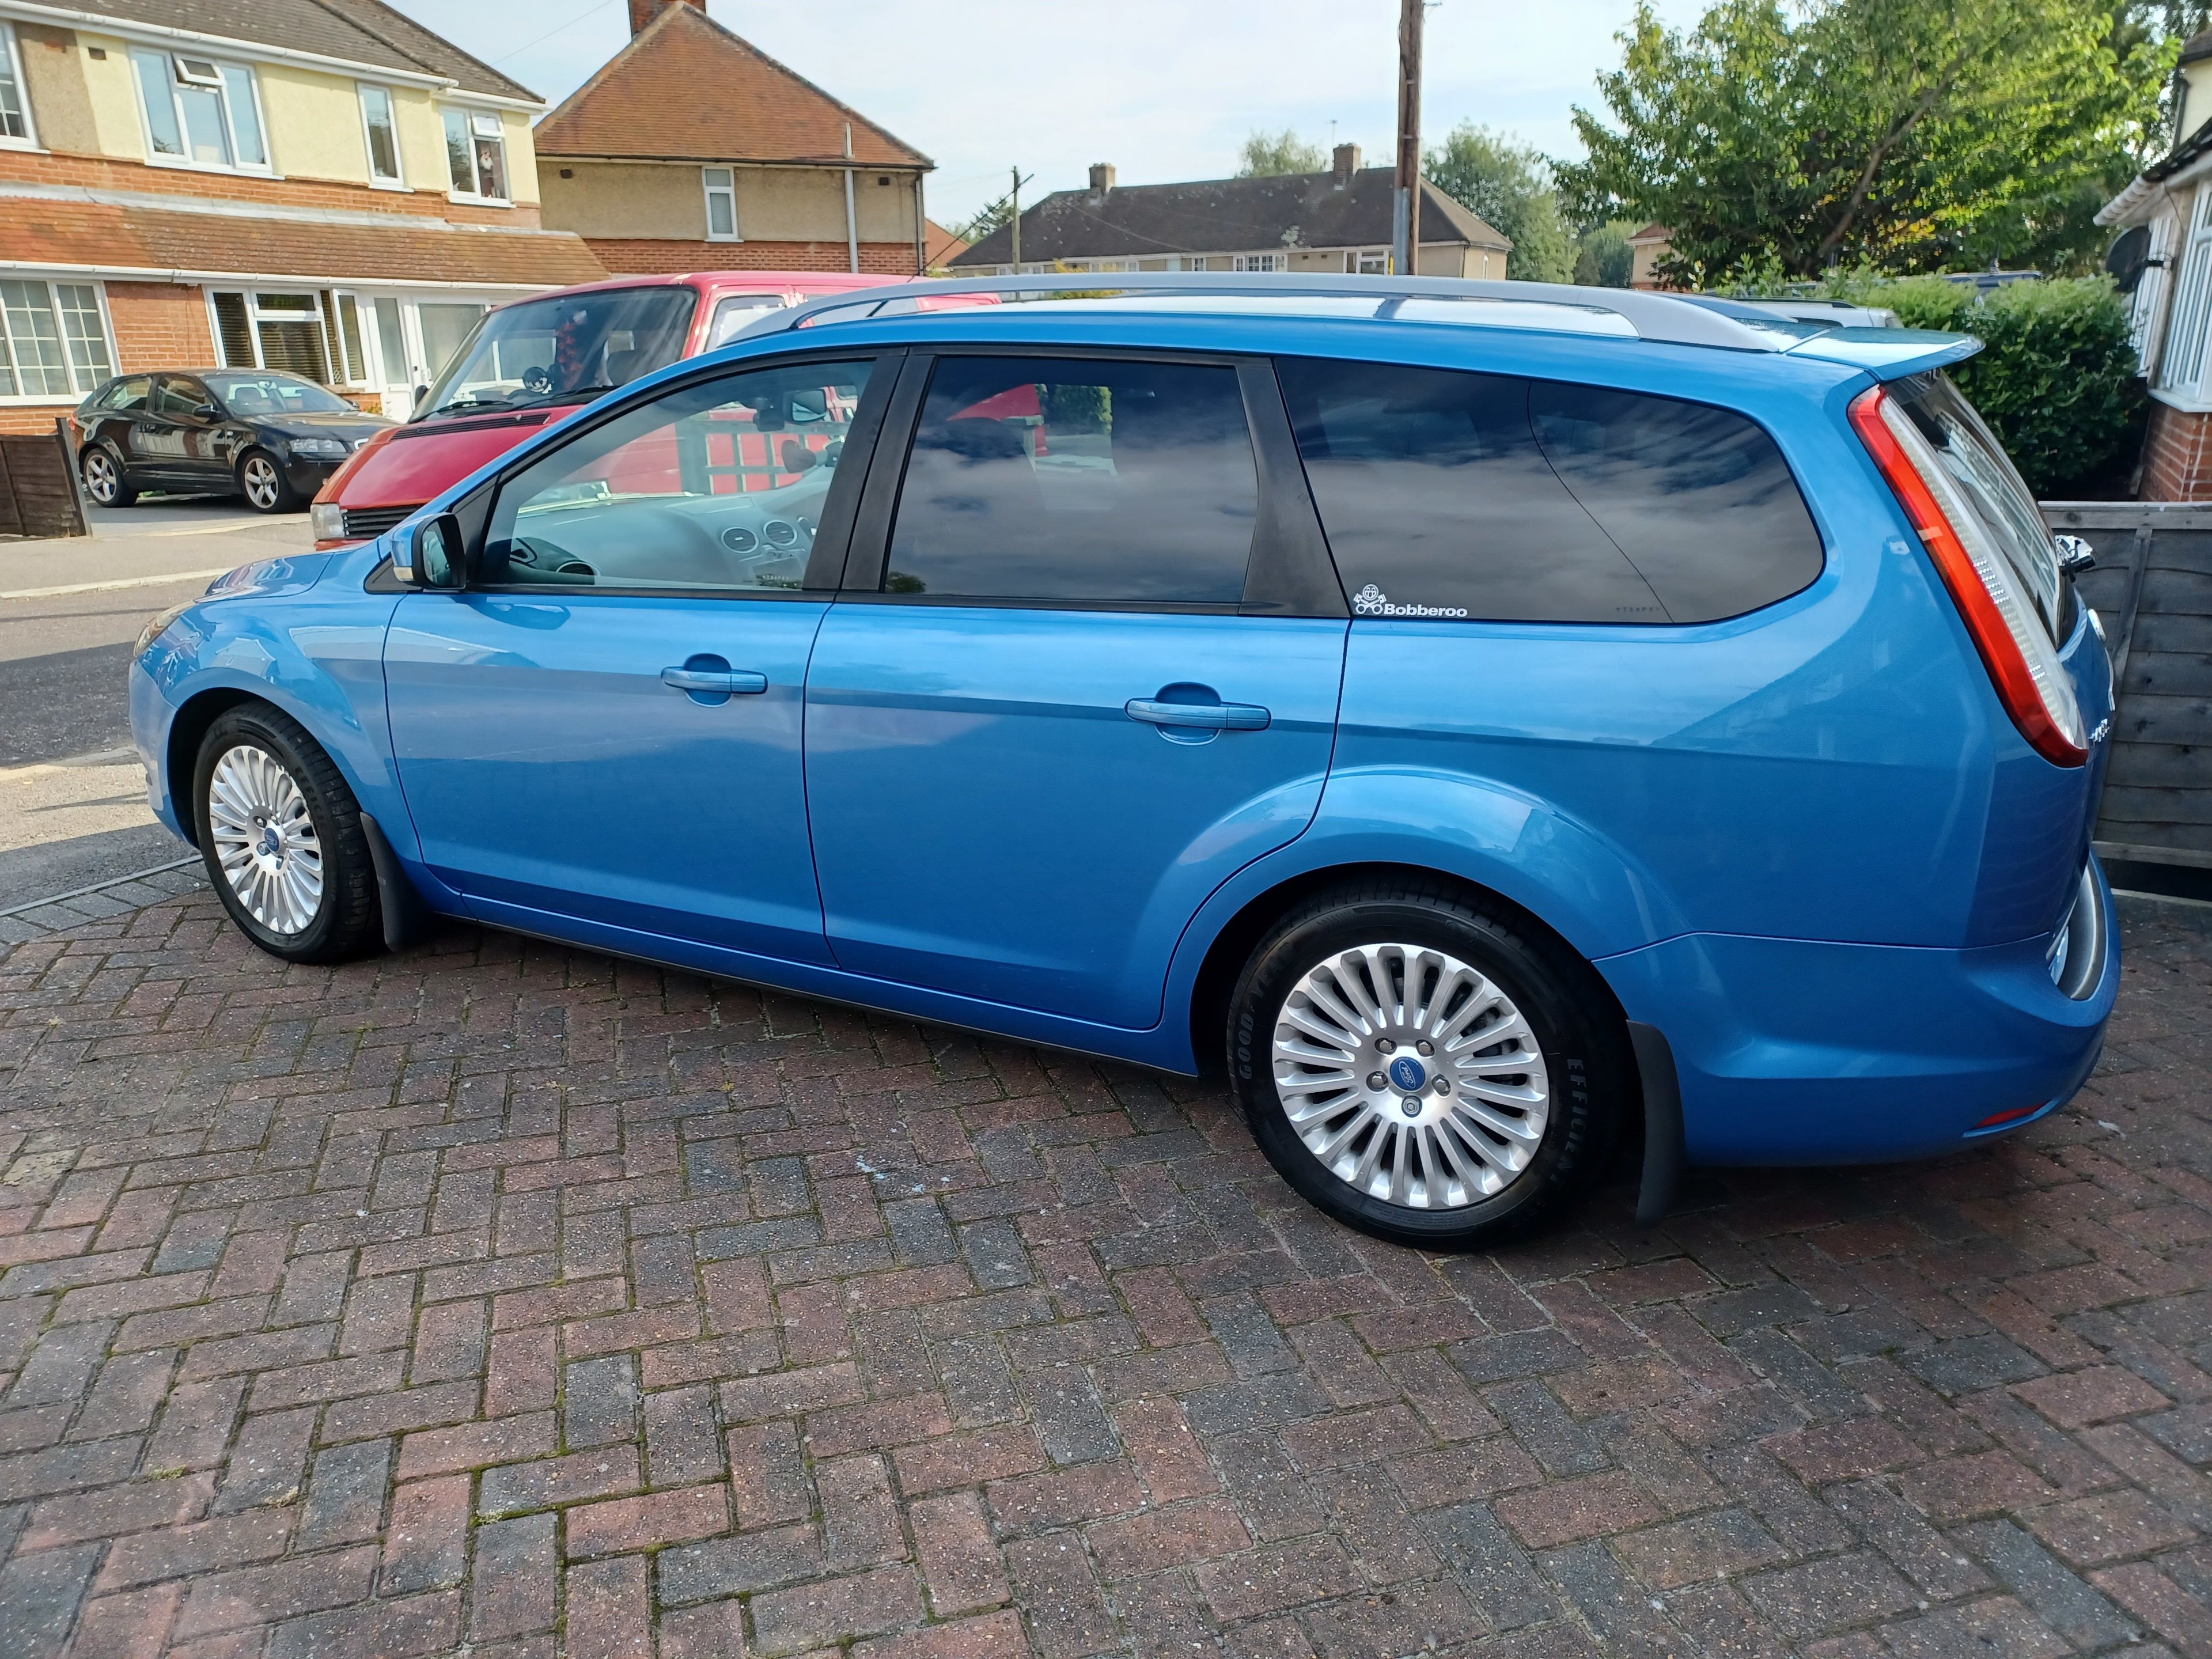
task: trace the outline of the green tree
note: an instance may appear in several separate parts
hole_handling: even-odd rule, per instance
[[[1463,121],[1424,156],[1423,173],[1430,181],[1511,240],[1506,275],[1510,279],[1565,283],[1574,275],[1575,247],[1555,193],[1551,165],[1537,150],[1504,134]]]
[[[1588,158],[1559,169],[1565,205],[1584,222],[1613,216],[1663,222],[1674,233],[1667,275],[1704,284],[1771,264],[1790,277],[1810,277],[1840,264],[1897,270],[1937,269],[1997,255],[2065,266],[2102,240],[2076,205],[2098,182],[2120,176],[2160,143],[2160,100],[2176,48],[2142,26],[2138,0],[1720,0],[1687,35],[1662,27],[1645,4],[1623,36],[1624,66],[1598,82],[1609,121],[1580,107],[1573,114]]]
[[[1012,218],[1011,196],[1001,198],[982,208],[965,222],[952,228],[963,240],[973,244],[980,242],[998,229],[1008,224]]]
[[[1572,281],[1581,285],[1626,288],[1631,285],[1634,253],[1628,239],[1639,226],[1625,220],[1613,220],[1594,228],[1577,240]]]
[[[1327,170],[1331,162],[1321,146],[1302,138],[1293,130],[1286,128],[1276,134],[1255,130],[1249,135],[1243,146],[1237,177],[1254,177],[1313,173]]]

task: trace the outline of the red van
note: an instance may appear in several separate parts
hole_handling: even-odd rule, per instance
[[[318,551],[344,546],[379,536],[443,489],[533,434],[616,386],[678,360],[721,345],[762,312],[847,290],[897,283],[902,277],[841,273],[734,271],[617,278],[518,301],[488,313],[433,386],[417,393],[416,412],[403,424],[376,434],[331,476],[309,510]]]

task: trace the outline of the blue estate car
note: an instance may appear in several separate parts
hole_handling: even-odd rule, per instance
[[[1977,348],[1961,337],[1796,321],[1716,301],[1534,285],[1270,276],[1127,278],[1120,296],[924,311],[913,299],[975,282],[839,297],[774,315],[726,348],[641,380],[510,452],[373,544],[248,565],[147,627],[130,671],[134,727],[156,813],[201,850],[222,902],[255,944],[290,961],[329,962],[407,940],[429,913],[1187,1073],[1224,1066],[1261,1149],[1300,1193],[1351,1226],[1426,1248],[1463,1248],[1529,1224],[1577,1190],[1623,1129],[1643,1134],[1645,1217],[1662,1212],[1680,1166],[1918,1158],[2020,1127],[2069,1099],[2094,1065],[2119,975],[2110,895],[2088,847],[2114,695],[2102,634],[2016,471],[1942,369]]]

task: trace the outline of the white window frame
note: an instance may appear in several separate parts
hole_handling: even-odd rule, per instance
[[[35,122],[14,27],[6,19],[0,19],[0,71],[4,71],[20,106],[17,112],[25,131],[20,136],[0,131],[0,149],[37,151],[40,148]]]
[[[514,177],[504,122],[495,110],[458,103],[440,104],[440,143],[447,150],[446,172],[449,201],[497,206],[513,205]],[[500,126],[495,137],[500,147],[500,165],[507,194],[503,196],[484,195],[481,190],[481,171],[476,165],[474,141],[495,136],[478,131],[477,123],[486,119]],[[466,192],[453,187],[451,154],[444,122],[449,112],[461,115],[471,142],[470,154],[471,177],[478,188]]]
[[[734,167],[702,167],[701,172],[707,240],[713,242],[737,242],[744,240],[738,216]],[[727,201],[730,229],[726,232],[717,232],[714,228],[714,207],[718,196]],[[726,182],[719,184],[714,182],[714,175],[719,173]]]
[[[373,188],[406,191],[404,147],[400,141],[398,100],[390,86],[374,82],[356,82],[356,88],[361,118],[368,175]],[[378,174],[373,131],[369,115],[368,100],[372,93],[382,95],[390,117],[395,173],[388,177]]]
[[[288,324],[312,323],[315,338],[321,342],[326,374],[334,368],[343,373],[345,366],[329,362],[330,331],[326,321],[322,290],[313,286],[300,289],[281,288],[264,290],[217,283],[202,288],[210,333],[218,361],[225,356],[220,317],[216,307],[216,294],[241,294],[245,301],[246,318],[253,360],[251,363],[218,362],[224,368],[266,370],[260,326],[264,321]],[[263,309],[260,303],[264,294],[309,297],[313,309],[305,312],[295,309]],[[316,383],[335,391],[353,383],[342,380],[316,380]]]
[[[24,393],[3,307],[0,305],[0,365],[4,365],[17,391],[0,392],[0,407],[74,404],[120,374],[115,332],[104,283],[89,276],[9,273],[3,280],[24,282],[44,288],[63,351],[63,361],[74,392]],[[58,289],[64,286],[88,288],[93,291],[108,366],[104,374],[81,368],[69,349],[68,325],[60,307]]]
[[[2167,347],[2156,384],[2169,401],[2195,408],[2202,400],[2208,342],[2212,340],[2212,185],[2200,183],[2192,205],[2188,228],[2174,276],[2173,299],[2168,325]]]
[[[1233,271],[1281,273],[1289,270],[1289,258],[1286,252],[1270,252],[1233,255],[1231,268]]]
[[[1389,251],[1372,249],[1346,249],[1344,253],[1344,271],[1347,274],[1387,274]]]
[[[257,176],[276,176],[270,127],[260,96],[259,76],[253,64],[208,53],[173,52],[166,46],[130,42],[126,52],[148,165],[183,169]],[[190,129],[178,89],[181,59],[187,57],[213,65],[217,84],[204,87],[217,95],[229,160],[223,162],[204,161],[189,155],[167,155],[155,149],[152,119],[137,60],[142,55],[160,57],[166,64],[172,116],[183,143],[190,149]],[[233,112],[232,89],[221,73],[225,69],[241,70],[246,76],[264,159],[258,163],[238,162],[238,129]],[[189,84],[204,85],[195,78]]]

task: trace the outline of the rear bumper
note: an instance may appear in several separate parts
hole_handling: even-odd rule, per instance
[[[1929,1157],[2031,1121],[2076,1093],[2095,1066],[2119,981],[2119,952],[2110,889],[2092,860],[2090,888],[2105,943],[2100,963],[2078,998],[2053,982],[2050,937],[1978,949],[1950,951],[1707,934],[1687,935],[1598,962],[1630,1018],[1657,1026],[1672,1045],[1679,1073],[1687,1158],[1692,1164],[1842,1164]]]

